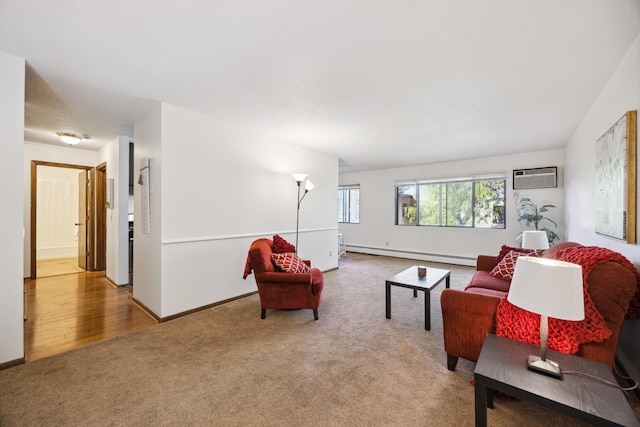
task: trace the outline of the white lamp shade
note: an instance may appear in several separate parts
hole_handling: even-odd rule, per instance
[[[305,189],[306,191],[310,191],[314,188],[314,184],[311,181],[307,180],[305,185]]]
[[[584,303],[582,269],[579,265],[551,259],[521,256],[517,260],[507,299],[513,304],[527,311],[554,318],[575,321],[584,319]]]
[[[307,176],[307,174],[303,173],[293,173],[294,180],[298,183],[300,183],[305,180],[305,179]]]
[[[546,231],[537,231],[530,230],[528,231],[523,231],[522,246],[523,249],[543,250],[548,249],[549,247],[548,237]]]

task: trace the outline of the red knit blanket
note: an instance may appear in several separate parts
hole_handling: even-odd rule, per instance
[[[625,257],[619,253],[613,251],[606,248],[589,246],[577,246],[564,249],[555,253],[552,257],[553,258],[582,265],[583,271],[583,276],[585,280],[594,268],[599,265],[606,262],[615,262],[626,268],[633,273],[636,278],[636,293],[630,302],[626,313],[625,318],[630,319],[640,318],[640,275],[634,265]]]
[[[569,321],[552,318],[548,318],[549,332],[547,346],[560,352],[572,354],[577,352],[580,344],[590,342],[600,342],[608,338],[612,333],[607,326],[603,317],[598,311],[590,297],[587,287],[587,278],[591,271],[599,264],[610,261],[617,262],[633,271],[636,277],[640,277],[632,264],[620,254],[605,248],[584,246],[568,247],[553,254],[553,258],[577,264],[582,265],[585,307],[585,319],[581,321]],[[497,308],[496,317],[496,335],[536,345],[540,345],[540,316],[515,306],[507,301],[506,295],[501,300]]]

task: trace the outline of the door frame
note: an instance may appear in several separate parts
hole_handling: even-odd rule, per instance
[[[87,171],[89,182],[87,197],[88,212],[87,225],[88,232],[87,241],[88,261],[87,259],[88,270],[94,271],[96,263],[94,246],[95,238],[95,203],[93,203],[95,196],[95,168],[90,166],[52,162],[33,160],[31,162],[31,199],[30,222],[30,279],[36,279],[37,243],[36,235],[37,231],[37,166],[46,166],[85,170]]]
[[[76,249],[77,255],[77,265],[84,271],[89,270],[89,262],[88,258],[89,252],[89,245],[88,238],[90,230],[88,221],[89,217],[87,197],[88,197],[89,187],[90,183],[88,171],[84,170],[73,169],[71,173],[77,173],[76,179],[78,184],[77,199],[78,204],[77,219],[75,224],[77,237]]]
[[[104,161],[95,168],[95,196],[96,203],[95,204],[95,262],[94,266],[96,271],[106,271],[106,219],[107,215],[106,208],[107,165]]]

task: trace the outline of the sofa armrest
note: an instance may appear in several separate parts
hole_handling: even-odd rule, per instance
[[[635,293],[637,286],[636,278],[634,274],[620,264],[613,262],[605,262],[592,269],[588,277],[588,290],[592,300],[598,310],[603,317],[612,333],[609,338],[601,342],[591,342],[580,345],[577,355],[601,362],[613,367],[621,329],[629,303]]]
[[[497,256],[482,255],[478,255],[476,265],[476,270],[487,271],[491,271],[497,264]]]
[[[312,276],[311,273],[295,273],[273,272],[264,272],[256,275],[256,281],[263,283],[272,283],[277,284],[286,283],[290,283],[311,284],[312,280]]]
[[[451,289],[444,289],[441,294],[441,301],[444,345],[445,351],[449,357],[461,357],[468,360],[477,361],[487,333],[493,333],[495,329],[495,314],[500,298],[491,296]]]

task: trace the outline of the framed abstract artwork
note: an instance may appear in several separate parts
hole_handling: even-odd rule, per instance
[[[595,178],[595,230],[598,234],[629,243],[636,243],[636,142],[637,110],[628,112],[621,118],[596,141],[595,166],[596,171]]]

